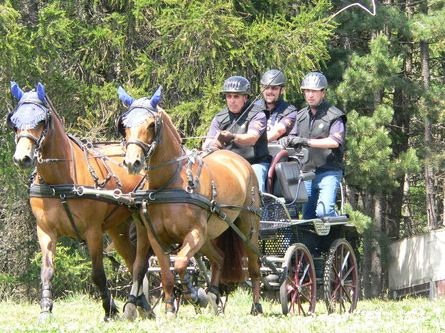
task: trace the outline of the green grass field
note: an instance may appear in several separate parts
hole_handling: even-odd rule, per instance
[[[445,332],[445,299],[431,301],[422,298],[408,299],[401,301],[386,301],[380,300],[360,301],[356,311],[352,314],[327,314],[324,303],[318,302],[315,315],[309,317],[285,316],[281,315],[280,304],[272,301],[262,301],[265,314],[257,317],[249,316],[250,306],[250,295],[245,291],[239,290],[229,297],[225,315],[216,317],[211,314],[209,309],[204,309],[201,314],[195,314],[194,308],[189,305],[181,306],[178,316],[175,320],[168,320],[161,312],[162,307],[156,309],[157,316],[156,320],[137,320],[133,322],[128,322],[117,320],[110,322],[103,322],[103,312],[100,302],[87,296],[79,295],[55,302],[52,319],[45,323],[39,323],[39,305],[26,303],[0,302],[0,332],[169,332],[246,332],[250,333],[269,332],[327,332],[331,333],[338,332],[346,333],[359,332]],[[118,306],[122,309],[123,302],[118,300]]]

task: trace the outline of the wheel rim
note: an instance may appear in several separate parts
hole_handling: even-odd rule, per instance
[[[295,315],[307,315],[314,312],[316,301],[316,282],[315,269],[311,255],[308,249],[303,244],[294,244],[291,252],[286,253],[285,260],[285,264],[287,267],[287,273],[280,289],[280,298],[284,314],[289,313]]]
[[[146,298],[152,309],[154,310],[159,303],[162,298],[162,289],[160,273],[158,272],[147,272],[143,281],[143,291]]]
[[[345,240],[336,240],[331,248],[326,262],[324,279],[325,299],[327,307],[329,313],[336,312],[344,313],[347,312],[352,313],[356,307],[358,299],[358,271],[356,258],[353,250],[350,244]]]

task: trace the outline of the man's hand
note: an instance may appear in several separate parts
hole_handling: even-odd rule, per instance
[[[236,134],[234,134],[228,131],[224,130],[224,131],[219,132],[217,139],[220,142],[224,145],[226,145],[232,142]]]
[[[279,140],[279,144],[286,148],[288,147],[292,147],[296,148],[299,147],[303,147],[308,146],[308,139],[297,136],[287,136],[285,137],[284,137]]]

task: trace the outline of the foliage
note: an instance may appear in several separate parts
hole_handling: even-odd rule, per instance
[[[90,293],[94,295],[98,295],[97,290],[93,284],[91,276],[91,261],[88,254],[86,246],[68,238],[63,238],[58,242],[55,259],[55,271],[54,276],[51,282],[52,286],[53,297],[58,298],[77,293]],[[128,293],[129,274],[124,268],[123,261],[120,257],[116,258],[114,254],[107,253],[104,260],[105,270],[106,275],[109,279],[109,286],[113,296],[119,295],[125,297]],[[24,284],[32,287],[34,296],[31,298],[38,298],[40,290],[40,274],[42,258],[40,251],[34,253],[29,270],[16,279],[17,285]],[[32,294],[29,292],[28,298]]]
[[[55,298],[74,292],[87,292],[91,290],[91,265],[89,261],[81,252],[69,247],[63,246],[57,246],[57,254],[55,257],[55,273],[52,282],[52,287],[53,295]],[[29,270],[26,275],[22,276],[22,280],[33,284],[35,288],[39,288],[40,282],[40,273],[42,258],[40,251],[36,252]]]

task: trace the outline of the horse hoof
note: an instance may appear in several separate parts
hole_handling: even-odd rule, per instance
[[[137,315],[136,309],[136,305],[132,303],[126,303],[124,307],[124,311],[123,315],[124,319],[129,321],[133,321],[136,319]]]
[[[119,317],[118,313],[115,313],[111,314],[106,314],[104,318],[104,322],[108,322],[119,319]]]
[[[263,312],[262,305],[259,303],[253,303],[252,306],[250,314],[254,316],[261,314],[263,314]]]
[[[156,319],[156,316],[153,310],[151,309],[147,310],[141,307],[137,307],[137,309],[139,316],[143,319]]]
[[[169,319],[175,319],[176,317],[176,313],[169,311],[167,311],[166,314],[166,318]]]
[[[39,318],[39,322],[41,323],[45,323],[51,320],[52,318],[52,313],[48,311],[43,311],[45,312],[41,312]]]

